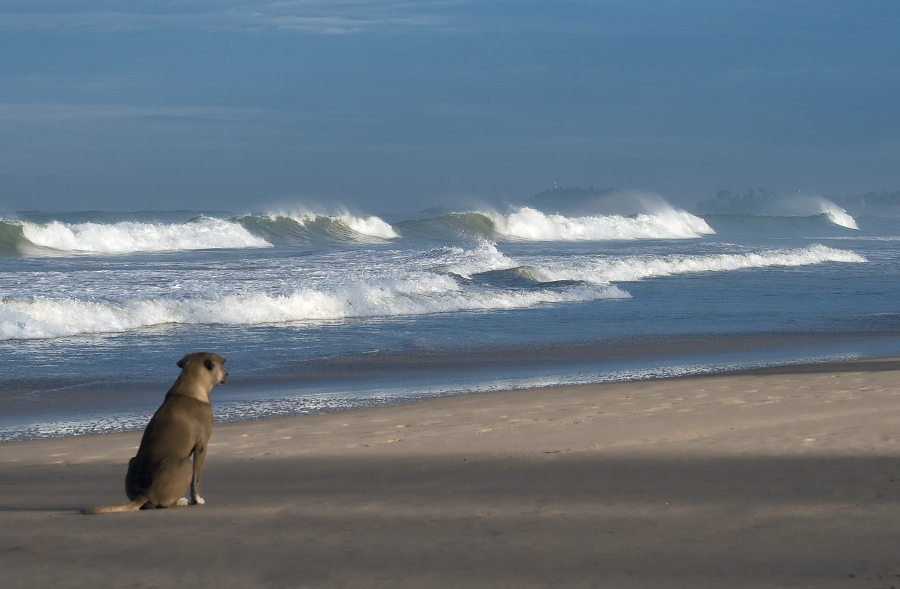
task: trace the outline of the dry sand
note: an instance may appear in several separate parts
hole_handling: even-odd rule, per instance
[[[0,587],[166,587],[175,585],[221,587],[900,587],[900,358],[760,370],[711,376],[514,391],[432,399],[412,404],[305,417],[216,425],[203,475],[204,506],[93,516],[77,513],[84,506],[125,501],[122,480],[141,433],[113,434],[0,444]]]

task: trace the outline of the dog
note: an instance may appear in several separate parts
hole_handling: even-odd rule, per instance
[[[130,501],[123,504],[85,508],[82,513],[89,515],[107,513],[136,511],[142,508],[164,508],[183,505],[200,505],[206,503],[199,495],[200,474],[206,456],[207,446],[213,423],[212,409],[209,400],[212,388],[225,382],[228,375],[222,366],[227,361],[219,355],[201,352],[186,355],[176,364],[182,371],[145,429],[137,455],[130,460],[125,482],[126,493]],[[190,488],[190,501],[184,496]]]

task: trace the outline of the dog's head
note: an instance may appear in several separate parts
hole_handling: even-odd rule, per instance
[[[189,374],[194,378],[197,378],[208,382],[210,389],[215,386],[222,384],[227,380],[228,373],[224,370],[223,365],[227,360],[219,355],[203,352],[186,354],[181,360],[177,362],[177,366],[182,369],[182,375]]]

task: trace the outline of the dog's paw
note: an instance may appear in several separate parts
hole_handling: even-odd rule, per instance
[[[188,499],[183,497],[177,500],[176,503],[177,506],[185,506],[189,504]]]
[[[192,500],[190,504],[201,505],[205,504],[205,500],[201,497],[198,496]]]

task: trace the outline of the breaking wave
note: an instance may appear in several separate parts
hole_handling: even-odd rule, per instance
[[[498,233],[516,238],[541,241],[584,241],[650,239],[689,239],[715,233],[704,220],[689,213],[672,208],[665,208],[653,214],[639,214],[630,216],[610,215],[601,215],[578,217],[567,217],[556,214],[545,214],[527,206],[507,215],[486,212]]]
[[[493,211],[455,213],[432,219],[399,223],[402,234],[434,238],[451,237],[460,233],[468,233],[496,240],[563,241],[593,241],[655,239],[691,239],[715,232],[703,219],[683,211],[668,207],[661,207],[656,213],[626,216],[618,215],[599,215],[576,217],[568,217],[557,214],[546,214],[530,207],[522,207],[504,215]]]
[[[831,262],[866,262],[865,258],[849,251],[814,245],[805,248],[751,253],[685,256],[605,257],[566,259],[539,257],[532,260],[515,260],[498,251],[494,244],[486,242],[473,249],[453,247],[436,249],[431,256],[396,261],[396,265],[360,272],[337,270],[329,277],[321,279],[300,275],[289,267],[266,283],[252,280],[250,290],[226,292],[201,290],[184,293],[162,290],[158,296],[148,296],[146,291],[134,291],[109,299],[36,296],[0,299],[0,339],[54,338],[89,333],[119,332],[168,324],[201,325],[253,325],[373,317],[382,317],[484,310],[518,309],[547,304],[630,298],[630,294],[615,284],[686,273],[719,272],[776,266],[798,266]]]
[[[834,224],[844,227],[858,230],[859,228],[854,218],[843,209],[830,201],[825,200],[823,199],[821,203],[822,211]]]
[[[31,255],[117,254],[222,249],[265,248],[275,246],[331,246],[381,244],[407,239],[451,242],[472,238],[495,241],[558,241],[563,242],[662,239],[692,239],[715,234],[725,238],[744,235],[803,236],[840,236],[857,227],[855,220],[839,207],[821,200],[821,212],[809,216],[695,215],[664,205],[658,206],[655,212],[632,215],[596,215],[573,217],[546,213],[525,206],[503,214],[493,211],[454,213],[428,219],[402,221],[393,225],[376,216],[354,215],[348,213],[322,214],[307,212],[287,212],[229,217],[197,216],[186,221],[152,221],[135,214],[141,220],[118,220],[112,223],[104,214],[79,213],[77,222],[62,215],[44,221],[0,219],[0,255]]]
[[[768,216],[737,214],[707,214],[702,217],[720,236],[728,238],[771,236],[780,238],[791,237],[830,237],[851,236],[859,238],[857,225],[852,217],[840,211],[818,213],[807,216]]]
[[[32,300],[8,300],[0,302],[0,339],[23,339],[57,337],[86,333],[116,332],[166,324],[207,324],[254,325],[300,321],[425,314],[471,310],[492,310],[530,307],[547,303],[576,302],[606,298],[627,298],[628,294],[615,287],[600,288],[588,286],[562,290],[548,289],[497,292],[463,288],[450,276],[415,276],[404,280],[384,280],[372,283],[358,281],[336,290],[301,289],[288,294],[250,292],[211,298],[185,299],[165,298],[153,300],[92,301],[72,299],[39,298]]]
[[[127,221],[107,224],[91,222],[81,223],[65,223],[58,221],[36,223],[28,221],[0,221],[6,240],[5,246],[20,249],[27,247],[67,253],[115,253],[154,252],[233,248],[256,248],[271,247],[270,243],[262,238],[254,235],[238,224],[228,220],[201,217],[185,223],[174,224],[135,222]]]
[[[277,243],[290,244],[325,243],[378,243],[400,237],[390,224],[375,216],[356,216],[345,213],[334,215],[322,215],[314,213],[305,212],[301,213],[276,213],[260,216],[247,215],[235,219],[244,227]]]
[[[851,251],[835,249],[816,244],[805,248],[738,254],[720,254],[697,256],[682,256],[674,255],[659,257],[605,258],[597,259],[576,267],[564,265],[560,267],[524,267],[517,269],[522,275],[533,280],[544,282],[564,280],[600,284],[640,281],[647,278],[706,272],[723,272],[754,268],[807,266],[829,262],[850,263],[865,263],[867,259]]]
[[[123,221],[113,223],[103,222],[89,222],[71,223],[55,220],[42,223],[24,220],[0,220],[0,254],[30,253],[55,255],[77,253],[114,254],[222,249],[266,248],[277,244],[336,243],[353,243],[382,242],[399,236],[390,225],[376,216],[361,217],[348,214],[329,215],[303,214],[243,216],[228,219],[201,216],[182,223]]]

